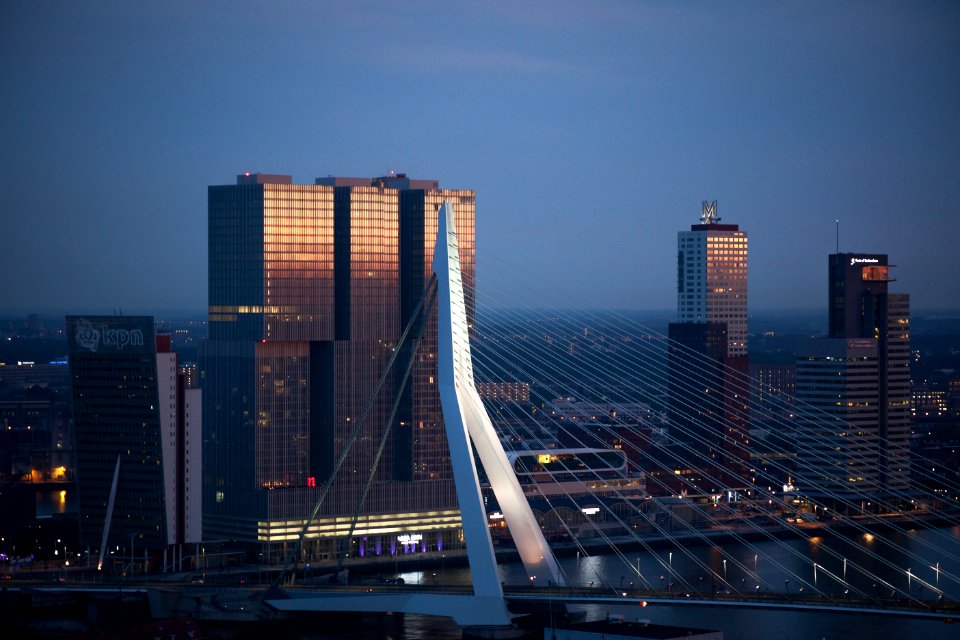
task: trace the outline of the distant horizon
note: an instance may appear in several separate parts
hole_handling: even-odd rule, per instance
[[[64,317],[68,315],[122,315],[130,316],[147,315],[155,317],[177,315],[184,317],[193,316],[206,316],[208,312],[206,308],[147,308],[118,309],[104,309],[84,308],[67,310],[59,309],[16,309],[0,310],[0,319],[21,319],[33,314],[43,317]],[[529,307],[481,307],[482,310],[497,311],[562,311],[573,313],[604,311],[623,313],[644,313],[659,316],[676,315],[676,309],[658,308],[605,308],[594,306],[554,308],[533,306]],[[796,307],[766,307],[748,311],[749,317],[793,313],[826,314],[828,308]],[[960,307],[952,308],[927,308],[911,309],[911,318],[924,317],[960,317]]]

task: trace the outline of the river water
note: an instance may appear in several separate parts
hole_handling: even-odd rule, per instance
[[[809,540],[738,542],[714,546],[704,543],[649,552],[641,550],[597,555],[560,558],[560,562],[569,584],[608,586],[612,591],[645,581],[659,588],[672,584],[677,593],[728,589],[748,594],[759,586],[762,591],[819,592],[823,597],[842,600],[843,592],[890,595],[890,586],[909,591],[915,599],[933,602],[937,597],[937,586],[947,599],[960,600],[960,526],[949,528],[883,534],[886,541],[859,533],[823,533]],[[828,640],[901,640],[908,638],[943,640],[960,638],[960,624],[873,614],[828,613],[813,611],[782,611],[710,606],[675,606],[651,604],[647,607],[582,607],[591,618],[604,617],[607,613],[622,614],[627,619],[644,618],[656,623],[724,631],[725,639]],[[459,638],[455,625],[407,615],[400,634],[390,633],[395,638]],[[464,567],[444,567],[401,574],[408,583],[469,584],[469,570]],[[523,584],[528,579],[519,561],[500,565],[501,579],[508,584]],[[848,562],[844,581],[844,558]],[[814,579],[813,563],[819,567]]]

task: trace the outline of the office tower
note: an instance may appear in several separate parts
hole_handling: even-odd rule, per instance
[[[749,469],[747,448],[749,444],[747,374],[749,363],[747,352],[747,273],[748,253],[747,234],[734,224],[721,224],[714,201],[702,203],[701,223],[678,233],[678,322],[669,326],[671,344],[668,354],[669,398],[670,416],[679,421],[672,429],[676,439],[722,463],[731,476],[730,482],[745,477]],[[725,335],[725,345],[716,343],[721,330]]]
[[[906,492],[909,488],[910,373],[909,368],[909,296],[888,292],[889,267],[886,255],[841,253],[829,256],[829,338],[813,342],[799,352],[797,364],[798,445],[807,445],[808,452],[798,449],[798,476],[808,471],[804,491],[813,495],[830,487],[848,493],[879,496]]]
[[[182,379],[177,375],[176,354],[171,352],[169,336],[155,336],[153,318],[144,316],[68,316],[66,320],[77,446],[78,488],[80,503],[81,542],[99,549],[118,457],[120,462],[115,504],[109,530],[109,544],[129,550],[131,545],[138,550],[167,551],[169,546],[200,541],[200,390],[184,390]],[[144,556],[138,551],[137,561]]]
[[[748,242],[747,233],[734,224],[720,224],[715,201],[703,204],[701,217],[702,223],[690,226],[690,231],[678,232],[678,322],[685,323],[721,322],[727,325],[728,346],[727,356],[738,358],[747,355],[747,288]]]
[[[168,545],[198,542],[202,539],[202,390],[191,387],[189,378],[180,365],[178,354],[172,350],[172,342],[170,334],[158,334],[156,339],[157,379],[162,443],[166,514],[168,525]],[[175,558],[182,559],[182,549]]]
[[[751,382],[750,419],[751,464],[759,483],[765,481],[776,486],[792,483],[796,446],[795,440],[796,390],[796,363],[788,364],[751,364],[749,370]]]
[[[356,554],[382,554],[448,547],[459,542],[460,521],[436,384],[436,311],[413,320],[423,331],[409,383],[397,388],[413,348],[408,339],[381,391],[374,397],[375,387],[429,282],[439,207],[444,200],[454,202],[470,324],[473,320],[475,192],[440,189],[437,181],[413,180],[402,174],[376,178],[319,177],[314,185],[294,184],[289,176],[246,174],[237,177],[237,184],[209,187],[209,302],[210,338],[202,363],[202,385],[205,395],[205,536],[259,545],[264,562],[282,562],[284,550],[299,534],[355,425],[370,404],[362,432],[332,484],[321,511],[308,532],[303,557],[322,560],[337,551],[337,539],[345,537],[396,397],[401,399],[356,530]]]
[[[878,403],[878,358],[876,341],[871,339],[820,339],[801,346],[797,357],[796,378],[798,396],[797,431],[797,486],[802,494],[822,498],[836,493],[869,494],[874,491],[873,485],[879,481],[880,459],[877,445]]]

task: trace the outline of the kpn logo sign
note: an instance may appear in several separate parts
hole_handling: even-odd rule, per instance
[[[98,317],[70,317],[70,334],[75,352],[109,352],[142,351],[153,337],[152,317],[102,316]]]
[[[96,352],[100,343],[101,331],[95,328],[90,321],[85,319],[77,321],[75,326],[74,335],[76,343],[79,347],[86,349],[90,351]]]

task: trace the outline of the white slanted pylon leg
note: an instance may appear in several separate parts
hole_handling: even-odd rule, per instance
[[[529,577],[543,584],[563,585],[563,581],[556,559],[546,542],[475,387],[453,206],[447,201],[438,212],[438,232],[432,266],[437,277],[438,331],[438,360],[439,388],[474,588],[476,596],[502,597],[502,590],[496,571],[496,562],[471,447],[472,440]]]

